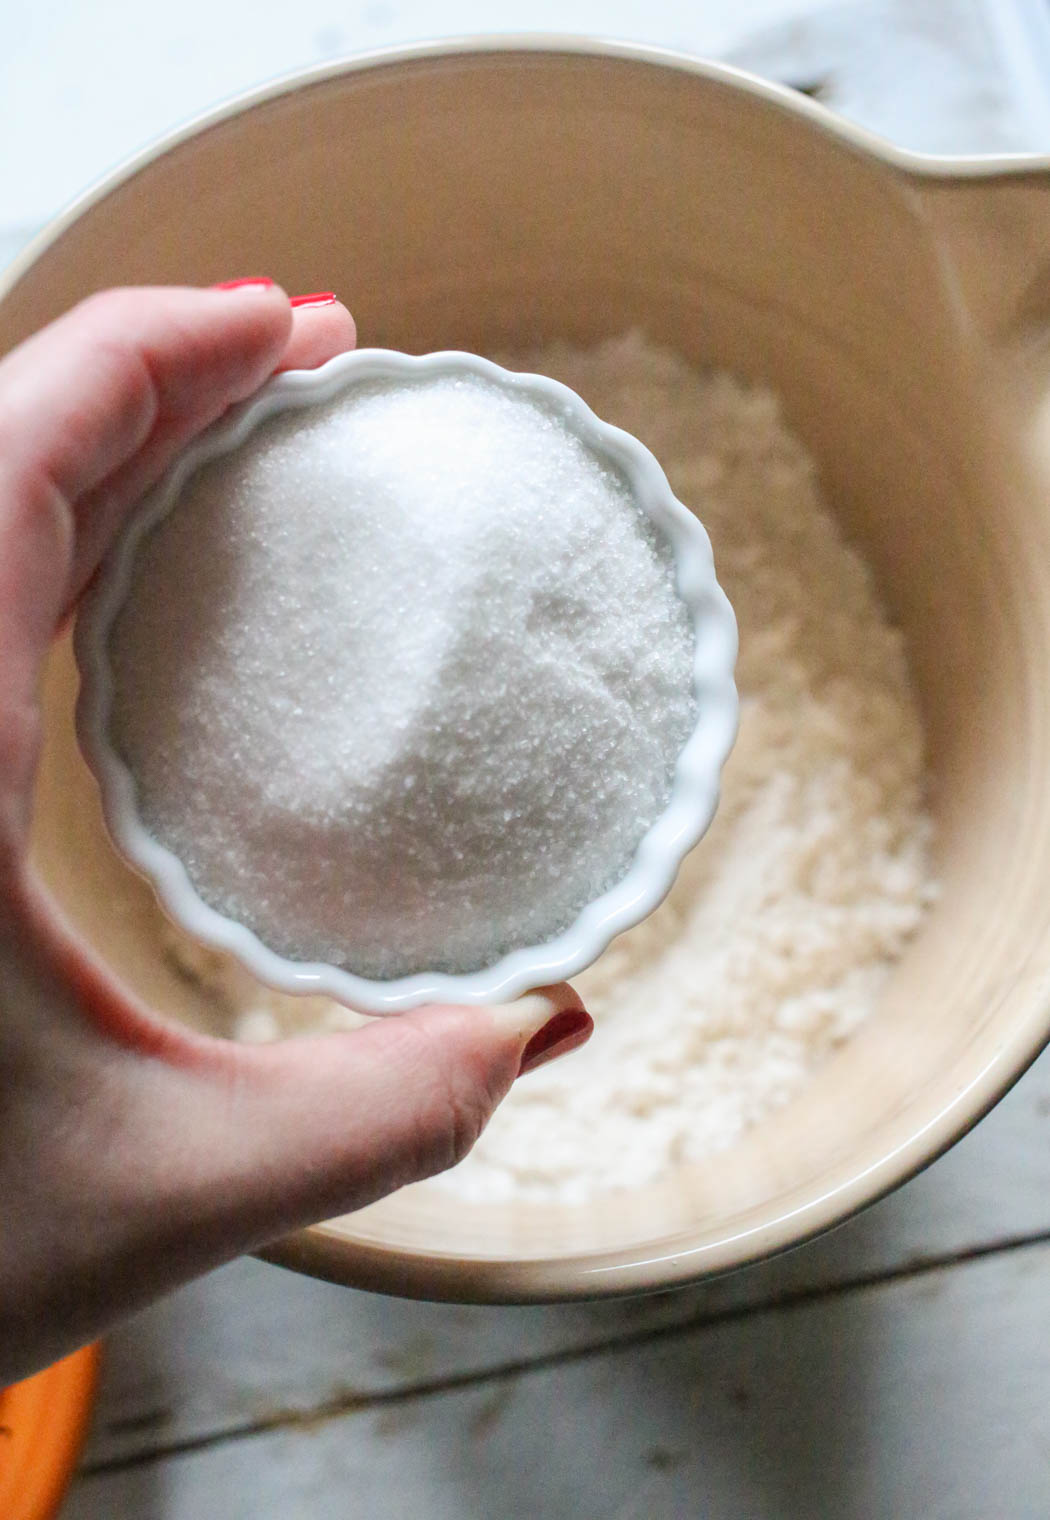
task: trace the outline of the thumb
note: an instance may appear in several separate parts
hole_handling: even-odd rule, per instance
[[[573,988],[559,983],[505,1005],[483,1008],[433,1006],[378,1020],[350,1033],[222,1049],[230,1067],[206,1102],[226,1137],[221,1161],[205,1149],[198,1150],[199,1177],[186,1185],[203,1188],[202,1209],[208,1197],[208,1175],[222,1174],[226,1229],[233,1223],[229,1210],[236,1197],[241,1248],[253,1247],[301,1225],[361,1207],[398,1188],[451,1167],[468,1153],[516,1077],[586,1042],[594,1025]]]
[[[121,990],[60,921],[30,883],[7,898],[16,911],[0,919],[0,1192],[5,1222],[0,1231],[0,1383],[17,1378],[74,1348],[169,1290],[292,1229],[356,1208],[454,1163],[468,1150],[517,1075],[584,1042],[593,1027],[576,994],[565,983],[495,1008],[433,1007],[373,1022],[355,1031],[261,1046],[237,1045],[157,1021]]]

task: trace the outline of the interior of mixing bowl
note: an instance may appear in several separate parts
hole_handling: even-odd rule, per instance
[[[855,147],[771,90],[635,54],[500,50],[425,54],[322,77],[216,122],[141,167],[70,224],[0,302],[0,348],[103,284],[169,281],[205,282],[262,269],[293,290],[335,287],[354,308],[363,342],[418,351],[451,346],[489,353],[561,338],[584,344],[637,327],[696,362],[768,382],[819,464],[827,496],[875,571],[884,599],[903,627],[927,733],[942,896],[870,1021],[799,1097],[726,1154],[653,1185],[586,1206],[473,1205],[422,1186],[280,1246],[280,1258],[363,1285],[452,1297],[513,1298],[624,1291],[730,1267],[820,1229],[882,1192],[954,1138],[1002,1091],[1046,1039],[1050,982],[1050,823],[1044,775],[1050,737],[1050,521],[1040,484],[992,390],[999,362],[988,323],[964,308],[947,266],[938,186]],[[159,1011],[200,1023],[198,995],[157,956],[147,890],[111,855],[72,732],[73,671],[67,646],[57,647],[47,685],[47,737],[35,825],[35,859],[58,904],[123,977]]]

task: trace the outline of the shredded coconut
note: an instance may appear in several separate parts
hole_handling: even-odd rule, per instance
[[[670,897],[648,920],[616,941],[576,983],[598,1026],[588,1047],[518,1082],[467,1160],[434,1183],[479,1201],[519,1198],[569,1202],[662,1177],[679,1162],[702,1158],[732,1145],[748,1127],[801,1091],[814,1068],[874,1010],[891,967],[917,928],[935,891],[929,857],[930,823],[922,805],[922,738],[899,633],[886,622],[867,570],[822,503],[812,461],[783,425],[774,396],[724,375],[698,376],[681,360],[631,335],[586,352],[560,347],[518,357],[517,364],[564,379],[602,416],[641,437],[661,461],[678,496],[697,511],[712,535],[719,575],[739,618],[741,646],[737,675],[742,701],[740,736],[725,771],[721,807],[707,838],[688,858]],[[347,1027],[359,1021],[342,1010],[307,1009],[226,971],[224,998],[241,1037],[268,1038],[321,1025]],[[200,952],[181,947],[179,958],[200,964]]]
[[[579,439],[556,409],[480,377],[449,377],[359,385],[323,407],[274,418],[239,450],[201,470],[137,555],[132,588],[109,641],[115,684],[113,735],[135,779],[145,826],[182,861],[202,898],[296,961],[323,961],[382,980],[424,971],[473,972],[514,948],[549,942],[628,872],[642,838],[667,805],[676,761],[696,722],[691,615],[677,593],[671,549],[639,507],[626,480]]]

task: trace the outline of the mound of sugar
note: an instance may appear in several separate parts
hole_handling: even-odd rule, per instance
[[[238,451],[203,468],[138,552],[130,594],[111,631],[114,740],[135,779],[145,826],[183,862],[201,897],[295,961],[322,960],[380,980],[424,970],[467,972],[490,964],[513,947],[549,941],[627,872],[641,839],[668,802],[675,762],[696,721],[691,620],[676,591],[671,553],[633,499],[627,482],[582,443],[555,410],[483,379],[446,377],[403,383],[370,382],[323,406],[272,418]]]

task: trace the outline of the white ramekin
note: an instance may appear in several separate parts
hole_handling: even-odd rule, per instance
[[[187,446],[130,518],[108,554],[78,616],[74,644],[81,678],[76,722],[81,748],[99,784],[107,826],[120,853],[149,880],[168,914],[202,943],[232,953],[259,980],[283,992],[327,995],[362,1012],[385,1015],[436,1000],[471,1005],[508,1000],[534,987],[565,979],[591,965],[614,937],[646,917],[667,894],[685,855],[705,833],[717,806],[720,773],[736,734],[738,704],[733,672],[738,642],[734,614],[716,579],[710,541],[700,522],[673,494],[657,459],[631,435],[600,420],[571,389],[546,377],[512,372],[474,354],[446,351],[419,357],[381,349],[364,349],[337,356],[317,370],[282,373]],[[298,963],[273,952],[250,929],[210,907],[198,894],[180,860],[147,832],[139,813],[134,779],[109,738],[113,683],[108,654],[109,632],[130,588],[136,550],[155,525],[172,510],[189,478],[203,464],[238,448],[264,420],[282,412],[323,403],[357,384],[459,373],[476,375],[551,406],[587,446],[624,472],[640,506],[672,548],[679,594],[691,613],[696,641],[693,675],[699,720],[678,758],[668,805],[643,837],[630,870],[614,887],[587,906],[569,928],[548,943],[519,947],[487,967],[467,975],[423,972],[382,983],[324,963]]]

